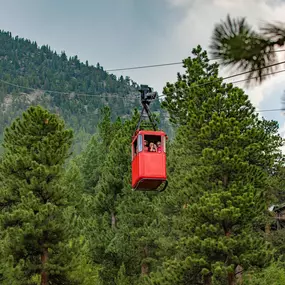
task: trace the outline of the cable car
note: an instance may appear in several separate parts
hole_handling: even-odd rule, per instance
[[[156,98],[157,93],[151,91],[153,90],[146,85],[141,85],[141,102],[143,107],[136,131],[132,140],[132,188],[137,191],[157,191],[161,192],[165,190],[168,184],[166,170],[166,143],[167,135],[162,131],[158,131],[155,122],[153,121],[149,107],[150,102]],[[145,110],[153,127],[153,130],[141,130],[140,126],[143,116]]]

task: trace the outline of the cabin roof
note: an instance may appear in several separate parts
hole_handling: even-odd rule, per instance
[[[161,135],[165,136],[167,134],[163,131],[159,131],[147,130],[141,130],[136,134],[151,135]]]

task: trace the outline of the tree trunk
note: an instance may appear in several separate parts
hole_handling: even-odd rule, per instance
[[[230,272],[232,273],[228,273],[228,285],[235,285],[235,277],[234,273]]]
[[[48,248],[44,247],[41,255],[42,270],[41,275],[41,285],[48,285],[48,274],[45,268],[46,262],[47,264],[48,256]]]
[[[116,227],[116,217],[114,212],[112,212],[111,215],[111,225],[112,229],[115,229]]]
[[[144,275],[148,275],[149,271],[149,267],[147,263],[142,263],[141,268],[141,274]]]
[[[265,228],[265,232],[268,236],[270,233],[270,224],[268,223],[266,223]]]
[[[204,285],[212,285],[212,279],[211,275],[208,275],[204,277]]]
[[[149,267],[148,263],[144,262],[143,262],[141,266],[141,274],[144,275],[148,275],[149,273]],[[143,250],[143,257],[146,258],[148,257],[148,249],[146,245]]]
[[[235,285],[235,274],[233,272],[229,272],[231,273],[228,273],[228,285]],[[225,230],[225,236],[228,238],[230,238],[231,234],[230,229],[226,229],[228,230]]]

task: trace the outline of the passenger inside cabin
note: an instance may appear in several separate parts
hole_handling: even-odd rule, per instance
[[[160,153],[161,153],[162,150],[161,143],[159,140],[157,143],[157,152]]]
[[[152,152],[157,152],[157,148],[155,144],[152,142],[150,142],[149,147],[149,151]]]
[[[144,151],[148,151],[149,150],[148,145],[148,144],[147,140],[144,140]]]

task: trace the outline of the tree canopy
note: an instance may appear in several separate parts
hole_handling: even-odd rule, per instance
[[[247,72],[247,79],[253,78],[260,84],[270,76],[268,76],[280,68],[285,63],[278,61],[277,53],[278,49],[284,46],[285,42],[285,25],[281,22],[271,23],[267,22],[263,23],[258,32],[254,30],[247,22],[245,17],[232,19],[229,14],[226,20],[221,22],[215,26],[212,37],[212,41],[210,46],[211,54],[216,58],[220,59],[222,65],[227,66],[236,67],[242,71]]]
[[[125,118],[114,117],[110,106],[101,107],[95,132],[73,131],[65,121],[64,116],[39,105],[29,107],[7,127],[3,137],[3,153],[0,160],[0,284],[37,284],[130,285],[171,284],[235,285],[239,282],[251,285],[267,283],[271,279],[278,284],[283,284],[284,242],[285,238],[282,220],[284,208],[284,158],[280,148],[284,142],[278,133],[278,122],[260,119],[244,90],[224,82],[217,63],[210,63],[207,52],[198,45],[184,61],[184,74],[178,73],[176,82],[165,84],[162,107],[177,131],[167,145],[167,172],[169,183],[165,192],[159,193],[133,191],[131,187],[131,165],[132,159],[131,144],[140,113],[135,109]],[[78,136],[84,137],[85,144],[72,155]]]

